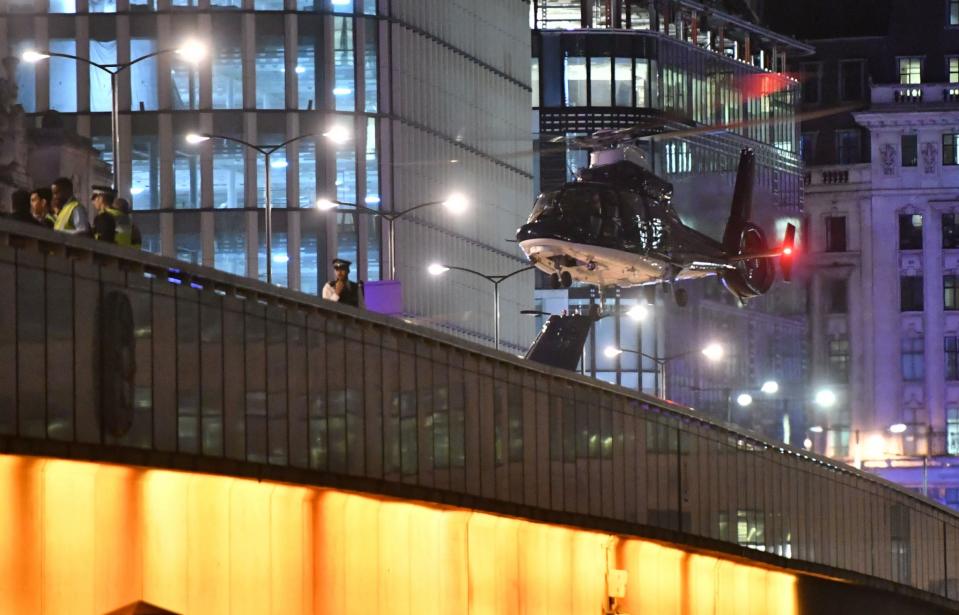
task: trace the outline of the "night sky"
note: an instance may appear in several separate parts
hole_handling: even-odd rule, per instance
[[[894,0],[774,0],[765,4],[765,20],[769,28],[777,32],[803,39],[812,39],[880,35],[887,34],[890,14]]]

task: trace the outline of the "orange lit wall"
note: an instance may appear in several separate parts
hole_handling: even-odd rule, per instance
[[[424,614],[602,614],[608,567],[628,570],[627,597],[620,602],[621,613],[740,615],[797,613],[796,576],[669,548],[652,542],[468,511],[337,491],[225,477],[48,459],[0,455],[0,614],[101,614],[140,600],[180,613],[229,614],[361,613]]]

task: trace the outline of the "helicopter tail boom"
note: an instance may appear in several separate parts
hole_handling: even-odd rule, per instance
[[[732,255],[738,253],[741,246],[741,235],[745,226],[749,224],[752,212],[752,197],[755,172],[755,155],[753,150],[746,148],[741,151],[740,159],[728,221],[723,236],[723,248],[726,253]]]

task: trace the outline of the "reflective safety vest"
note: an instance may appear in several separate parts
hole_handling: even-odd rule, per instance
[[[73,212],[79,205],[78,201],[74,199],[69,202],[62,207],[56,217],[54,224],[54,230],[60,231],[69,230],[76,230],[72,218]]]
[[[116,227],[115,242],[117,245],[131,247],[140,247],[139,233],[134,232],[134,226],[130,214],[108,206],[105,211],[114,218]]]

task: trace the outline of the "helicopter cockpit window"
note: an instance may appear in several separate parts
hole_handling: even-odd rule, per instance
[[[555,203],[557,191],[542,194],[538,197],[528,218],[527,223],[533,222],[543,217],[549,217],[558,213]]]
[[[593,240],[603,242],[612,241],[618,239],[622,233],[623,223],[620,208],[620,204],[614,192],[603,187],[583,185],[566,188],[562,193],[559,199],[559,206],[563,217],[583,230]]]

